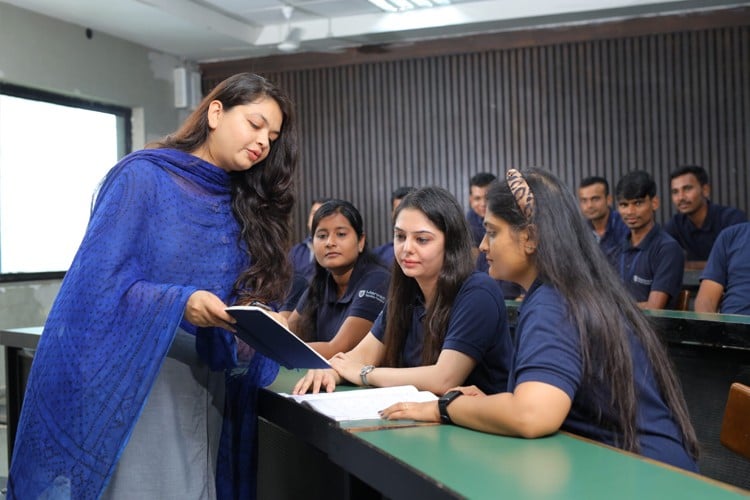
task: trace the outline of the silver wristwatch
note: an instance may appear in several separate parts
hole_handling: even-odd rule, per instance
[[[363,386],[368,386],[370,385],[367,380],[367,375],[373,371],[375,367],[376,366],[370,365],[366,365],[361,368],[360,372],[360,376],[361,380]]]

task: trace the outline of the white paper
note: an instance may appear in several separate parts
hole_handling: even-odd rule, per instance
[[[428,391],[418,391],[413,385],[400,386],[313,394],[297,395],[281,394],[304,404],[337,421],[380,419],[378,412],[395,403],[402,402],[420,402],[436,400],[437,396]]]

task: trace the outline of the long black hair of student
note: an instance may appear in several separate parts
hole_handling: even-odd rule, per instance
[[[579,332],[585,382],[608,390],[610,408],[616,419],[614,431],[620,436],[619,447],[632,452],[639,452],[636,426],[637,402],[629,332],[633,332],[643,347],[663,396],[682,433],[685,446],[695,458],[698,453],[697,439],[689,417],[685,401],[664,347],[650,323],[622,284],[615,271],[605,258],[580,212],[577,202],[561,181],[548,172],[538,169],[526,169],[522,174],[534,196],[531,220],[526,219],[505,179],[495,183],[487,191],[487,208],[490,214],[506,221],[515,232],[527,228],[536,244],[535,262],[539,279],[557,289],[566,300],[571,320]]]
[[[296,333],[302,340],[309,341],[314,340],[317,327],[317,316],[318,310],[325,297],[325,292],[330,272],[315,259],[315,272],[309,286],[307,298],[301,312]],[[363,219],[357,208],[350,202],[339,199],[328,199],[316,211],[312,221],[311,230],[311,235],[315,240],[315,233],[319,224],[325,218],[337,214],[344,216],[354,230],[358,240],[362,239],[365,235]],[[369,251],[365,240],[362,251],[351,266],[374,264],[382,266],[376,256]]]
[[[293,179],[298,163],[298,143],[296,119],[292,102],[281,89],[261,76],[250,73],[241,73],[232,76],[219,83],[201,102],[177,131],[154,145],[158,147],[172,148],[192,153],[205,143],[209,136],[208,111],[210,103],[216,100],[221,102],[225,111],[235,106],[249,104],[263,98],[272,98],[279,106],[284,117],[279,137],[272,143],[267,157],[247,171],[230,173],[232,188],[232,206],[233,212],[241,227],[240,239],[253,265],[243,271],[234,284],[236,292],[246,300],[250,298],[265,301],[282,301],[292,275],[286,258],[290,246],[291,214],[294,203],[294,190]]]
[[[438,279],[435,294],[430,303],[425,304],[426,312],[424,323],[424,341],[422,355],[422,364],[435,364],[441,351],[451,312],[454,301],[462,285],[474,270],[474,259],[472,255],[472,240],[469,228],[462,209],[451,193],[439,187],[425,187],[409,193],[402,200],[394,214],[394,225],[400,213],[408,209],[421,211],[444,235],[444,260]],[[416,279],[406,276],[399,265],[394,265],[387,300],[386,326],[384,339],[385,351],[383,366],[396,367],[402,366],[402,354],[412,321],[413,305],[417,296],[421,293]]]

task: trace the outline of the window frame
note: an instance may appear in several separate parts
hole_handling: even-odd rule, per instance
[[[13,97],[99,112],[109,113],[115,115],[118,122],[118,146],[118,155],[121,159],[132,151],[132,108],[55,93],[4,82],[0,82],[0,95]],[[30,281],[37,281],[62,279],[67,271],[50,271],[43,272],[0,273],[0,283],[8,283]]]

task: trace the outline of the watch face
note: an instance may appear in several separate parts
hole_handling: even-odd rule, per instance
[[[452,400],[461,395],[462,395],[462,392],[458,390],[453,390],[444,394],[444,395],[439,399],[444,401],[446,405],[452,401]]]

